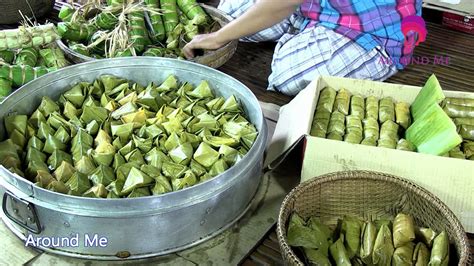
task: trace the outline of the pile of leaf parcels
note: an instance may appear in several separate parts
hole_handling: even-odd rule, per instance
[[[255,126],[248,121],[235,96],[227,98],[215,96],[207,82],[203,80],[197,87],[185,82],[180,84],[174,76],[170,76],[159,86],[152,83],[146,87],[112,75],[103,75],[92,83],[80,82],[61,95],[58,102],[44,96],[39,106],[30,116],[17,114],[4,117],[8,139],[0,143],[0,161],[7,169],[32,181],[38,186],[57,192],[78,196],[105,198],[137,197],[161,194],[189,187],[221,174],[241,159],[251,148],[258,134]]]
[[[95,0],[88,0],[82,8],[75,8],[69,5],[64,5],[60,11],[59,17],[63,22],[58,24],[57,29],[61,37],[73,51],[89,57],[98,58],[106,58],[130,56],[140,56],[138,55],[178,58],[184,57],[180,49],[197,35],[214,31],[217,24],[195,0],[147,0],[143,1],[121,0],[109,0],[105,3]]]

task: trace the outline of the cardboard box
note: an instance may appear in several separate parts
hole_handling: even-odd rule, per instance
[[[280,116],[270,145],[268,149],[265,165],[271,169],[275,168],[300,141],[305,141],[305,149],[302,167],[302,182],[320,175],[336,171],[351,170],[369,170],[383,172],[406,178],[424,187],[439,197],[457,216],[467,231],[474,234],[474,161],[463,160],[403,151],[353,144],[309,136],[312,120],[320,91],[328,85],[338,90],[345,88],[354,94],[359,94],[363,96],[390,97],[397,101],[413,102],[421,88],[419,87],[333,77],[320,77],[301,92],[288,104],[280,108]],[[445,91],[446,96],[453,97],[474,98],[474,93]]]
[[[449,12],[450,13],[468,17],[473,18],[474,14],[474,5],[472,0],[423,0],[423,7],[425,8],[443,11]]]

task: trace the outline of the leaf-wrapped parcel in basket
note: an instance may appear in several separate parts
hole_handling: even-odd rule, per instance
[[[437,235],[435,231],[430,228],[418,227],[417,226],[415,233],[416,239],[424,243],[426,246],[431,248],[433,241]]]
[[[330,266],[332,265],[329,259],[327,253],[326,255],[320,250],[308,248],[304,248],[304,252],[307,258],[311,264],[321,266]]]
[[[390,266],[392,257],[394,250],[392,239],[392,234],[388,225],[383,223],[378,231],[374,246],[372,257],[372,262],[377,265]]]
[[[344,236],[345,235],[341,234],[340,238],[330,246],[329,250],[331,255],[337,266],[348,266],[352,265],[347,251],[344,245]]]
[[[408,266],[412,265],[415,244],[411,242],[409,242],[395,249],[392,260],[392,265],[395,266],[403,266],[408,265]]]
[[[447,233],[443,230],[434,240],[429,263],[430,266],[444,265],[448,265],[449,259],[449,239]]]
[[[377,234],[377,230],[375,224],[372,222],[368,222],[363,225],[361,232],[361,243],[359,256],[364,263],[370,265],[372,264],[372,255]]]
[[[398,213],[393,222],[393,237],[394,247],[397,248],[402,246],[410,242],[412,242],[415,238],[415,227],[413,218],[409,215],[401,213]]]
[[[290,220],[287,232],[287,240],[290,246],[317,249],[319,249],[324,246],[328,247],[327,246],[327,238],[320,234],[315,234],[313,230],[310,227],[306,225],[305,221],[297,214],[293,213]]]
[[[348,256],[351,259],[358,253],[360,245],[360,239],[361,233],[362,221],[355,217],[346,216],[343,218],[341,231],[344,235],[344,244],[346,248]]]
[[[430,258],[430,252],[426,245],[424,243],[418,242],[420,243],[416,244],[413,254],[413,264],[416,266],[421,266],[428,265]]]

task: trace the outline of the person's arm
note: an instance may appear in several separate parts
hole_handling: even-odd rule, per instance
[[[193,49],[205,49],[212,50],[220,48],[230,41],[254,34],[260,31],[270,27],[280,22],[295,12],[298,6],[302,4],[305,0],[259,0],[255,5],[250,8],[241,16],[231,22],[218,31],[208,34],[198,35],[194,37],[195,38],[182,49],[186,57],[190,58],[194,57]]]

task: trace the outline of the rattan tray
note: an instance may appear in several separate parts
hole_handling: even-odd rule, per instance
[[[456,254],[459,260],[458,265],[472,265],[469,259],[469,247],[467,237],[463,228],[459,221],[443,202],[426,190],[404,179],[387,174],[365,171],[350,171],[333,173],[321,176],[301,184],[290,192],[282,203],[277,224],[277,233],[280,247],[285,263],[292,265],[303,265],[303,263],[288,244],[286,240],[286,231],[290,215],[295,211],[303,217],[318,216],[323,223],[334,227],[338,219],[346,215],[354,215],[365,219],[390,218],[400,212],[408,213],[413,216],[417,225],[431,228],[438,232],[444,230],[448,233],[451,244],[457,251],[451,250],[451,254]]]

